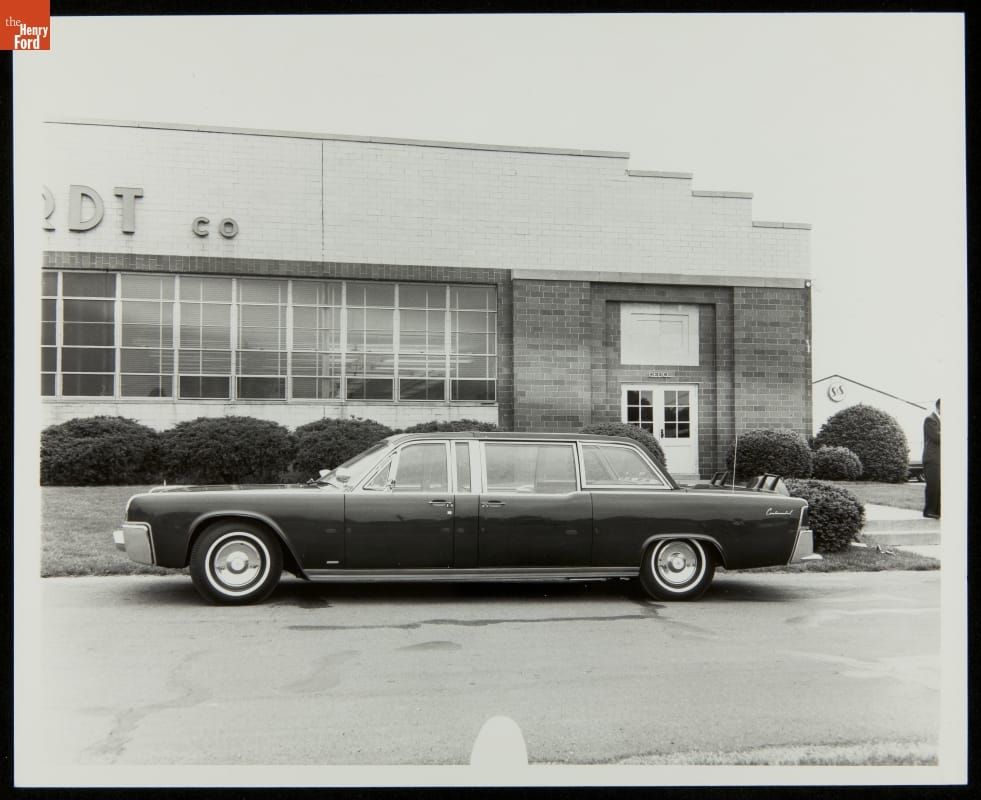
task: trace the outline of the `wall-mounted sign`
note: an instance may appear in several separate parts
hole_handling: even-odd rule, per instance
[[[840,402],[844,400],[845,396],[845,389],[843,385],[840,381],[835,381],[828,385],[827,396],[834,402]]]
[[[647,377],[652,378],[668,378],[672,377],[670,373],[662,371],[653,370],[649,372]]]
[[[68,223],[68,230],[74,232],[85,232],[96,228],[103,220],[105,213],[105,203],[101,194],[89,185],[73,185],[69,186]],[[114,196],[120,198],[121,212],[121,231],[126,234],[133,234],[136,230],[136,200],[144,196],[143,187],[113,187]],[[42,186],[42,196],[44,202],[42,228],[47,231],[56,230],[53,220],[56,209],[55,196],[47,186]],[[215,227],[222,238],[233,239],[239,233],[239,226],[236,220],[225,217]],[[210,233],[210,219],[205,216],[199,216],[192,219],[191,230],[197,237],[207,237]]]
[[[94,188],[84,185],[70,185],[69,192],[68,230],[76,232],[83,232],[97,227],[103,219],[105,206],[102,196]],[[114,187],[113,194],[120,199],[122,211],[121,232],[129,234],[135,233],[136,217],[136,199],[143,197],[143,189],[139,187]],[[41,193],[44,201],[43,220],[43,229],[51,231],[56,230],[52,220],[56,207],[54,195],[48,187],[44,186]]]

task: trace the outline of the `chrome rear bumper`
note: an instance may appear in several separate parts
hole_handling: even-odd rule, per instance
[[[813,531],[809,528],[800,528],[792,556],[788,563],[792,563],[804,560],[808,557],[814,555],[813,544]]]

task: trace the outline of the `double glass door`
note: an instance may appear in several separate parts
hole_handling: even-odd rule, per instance
[[[647,384],[623,385],[621,403],[622,421],[641,428],[654,435],[659,441],[665,454],[668,470],[675,475],[696,475],[698,471],[697,420],[697,386],[693,384],[679,385]]]

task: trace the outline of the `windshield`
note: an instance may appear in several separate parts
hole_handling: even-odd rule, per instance
[[[335,468],[319,479],[316,483],[330,483],[337,486],[352,486],[367,472],[376,465],[382,456],[389,449],[389,442],[383,440]],[[344,484],[333,479],[338,468],[344,468],[350,472],[352,478]]]

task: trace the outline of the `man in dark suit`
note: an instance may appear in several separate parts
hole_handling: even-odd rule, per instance
[[[923,431],[924,435],[924,443],[922,460],[926,484],[925,495],[924,517],[939,519],[941,515],[941,448],[940,399],[935,403],[935,409],[924,421]]]

